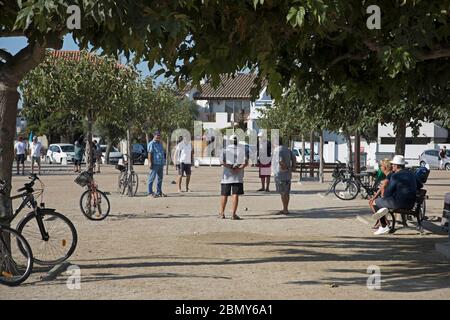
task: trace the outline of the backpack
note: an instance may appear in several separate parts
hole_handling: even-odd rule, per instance
[[[420,167],[416,169],[414,173],[416,180],[417,184],[417,188],[419,189],[423,188],[423,186],[427,181],[430,171],[425,167]]]

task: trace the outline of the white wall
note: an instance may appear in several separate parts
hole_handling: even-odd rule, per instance
[[[421,126],[420,128],[418,137],[441,138],[447,138],[448,134],[447,130],[433,123],[424,122],[420,121]],[[384,125],[378,124],[378,137],[395,137],[393,126],[392,124]],[[411,128],[407,127],[406,133],[406,137],[413,137]]]

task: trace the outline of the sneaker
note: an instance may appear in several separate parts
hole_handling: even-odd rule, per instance
[[[383,208],[379,209],[376,213],[372,215],[372,219],[374,220],[378,220],[388,214],[389,210],[386,208]]]
[[[380,226],[378,230],[375,233],[374,231],[374,235],[381,235],[389,233],[390,229],[388,226],[384,227],[382,227]]]

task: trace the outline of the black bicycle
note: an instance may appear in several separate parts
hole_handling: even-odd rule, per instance
[[[0,225],[0,284],[11,286],[17,286],[26,280],[32,272],[33,264],[33,257],[31,248],[26,240],[18,231],[6,226]]]
[[[348,196],[354,192],[357,187],[350,179],[349,173],[351,168],[347,166],[343,166],[343,164],[338,160],[332,174],[333,180],[330,185],[325,195],[326,196],[332,192],[339,198],[345,198],[346,194]]]
[[[19,213],[26,207],[33,209],[17,224],[17,230],[28,242],[33,251],[33,261],[38,264],[45,265],[54,265],[62,262],[68,259],[74,253],[77,243],[77,233],[73,224],[68,218],[52,209],[46,208],[42,200],[39,207],[36,198],[40,196],[43,200],[44,185],[35,173],[30,175],[31,181],[18,190],[19,194],[10,198],[12,200],[21,198],[22,202],[13,215],[10,220],[11,223]],[[0,180],[0,192],[4,193],[6,189],[6,185],[5,181]],[[39,181],[41,185],[40,189],[34,190],[35,181]],[[18,247],[23,249],[23,254],[26,255],[25,247]],[[34,193],[39,193],[36,197]]]
[[[128,155],[124,155],[123,165],[116,165],[116,169],[120,171],[118,178],[118,192],[122,194],[122,195],[135,196],[137,192],[138,188],[139,181],[138,176],[132,168],[131,172],[128,168]]]

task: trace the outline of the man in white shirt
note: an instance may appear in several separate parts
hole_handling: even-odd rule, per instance
[[[189,186],[191,174],[192,150],[191,142],[184,137],[180,137],[179,140],[180,141],[177,145],[175,152],[175,160],[176,166],[178,170],[178,192],[182,192],[181,187],[183,174],[187,175],[186,176],[186,192],[190,191]]]
[[[37,163],[38,167],[38,174],[41,175],[41,158],[42,146],[41,142],[38,141],[37,136],[34,136],[31,145],[30,150],[31,148],[31,152],[32,172],[33,175],[34,171],[34,166],[35,162]]]
[[[22,175],[24,175],[24,170],[25,166],[24,164],[26,156],[26,144],[23,140],[23,137],[19,137],[14,149],[15,150],[15,154],[17,166],[17,175],[19,175],[19,165],[22,164]]]

